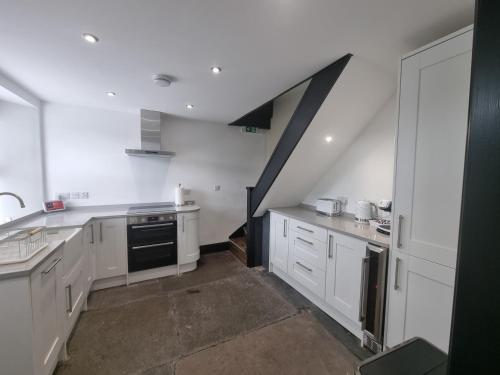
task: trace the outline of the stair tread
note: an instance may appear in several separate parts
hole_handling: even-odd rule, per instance
[[[245,253],[246,253],[247,246],[246,243],[246,238],[244,237],[237,237],[235,238],[231,238],[228,240],[232,243],[242,251]]]

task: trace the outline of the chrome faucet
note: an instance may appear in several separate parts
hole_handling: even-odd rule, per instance
[[[12,196],[18,200],[21,208],[25,208],[25,204],[21,197],[16,194],[9,192],[0,192],[0,196],[3,195],[8,195]]]

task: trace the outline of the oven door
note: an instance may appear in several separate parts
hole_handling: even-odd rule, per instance
[[[177,221],[170,221],[168,222],[162,222],[151,224],[129,224],[127,227],[127,234],[129,246],[145,245],[155,243],[169,242],[177,237]]]
[[[137,245],[129,246],[128,253],[128,260],[129,272],[131,272],[177,264],[177,244],[175,240],[168,241],[159,243],[143,245]]]

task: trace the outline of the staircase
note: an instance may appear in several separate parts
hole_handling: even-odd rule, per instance
[[[233,253],[250,268],[262,264],[262,242],[263,220],[262,213],[255,214],[263,200],[297,145],[350,60],[352,55],[348,54],[285,92],[287,92],[309,80],[307,87],[298,105],[292,115],[275,149],[255,187],[247,187],[247,222],[231,235],[229,239]],[[272,116],[272,105],[273,99],[264,106],[259,107],[252,113],[245,115],[241,123],[248,125],[247,118],[257,119],[266,124]],[[240,119],[231,124],[240,125]]]
[[[246,228],[246,224],[245,224],[232,234],[229,239],[230,245],[230,250],[243,264],[247,265],[247,243]]]

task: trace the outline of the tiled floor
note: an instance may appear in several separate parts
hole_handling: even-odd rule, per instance
[[[340,375],[353,374],[356,363],[368,354],[360,348],[355,338],[276,277],[262,270],[246,269],[229,251],[203,256],[198,270],[178,277],[171,277],[92,293],[89,300],[89,311],[82,314],[73,334],[69,347],[70,360],[59,366],[56,375],[84,374],[89,375],[108,374],[144,375],[177,374],[181,375],[216,374],[336,374]]]

